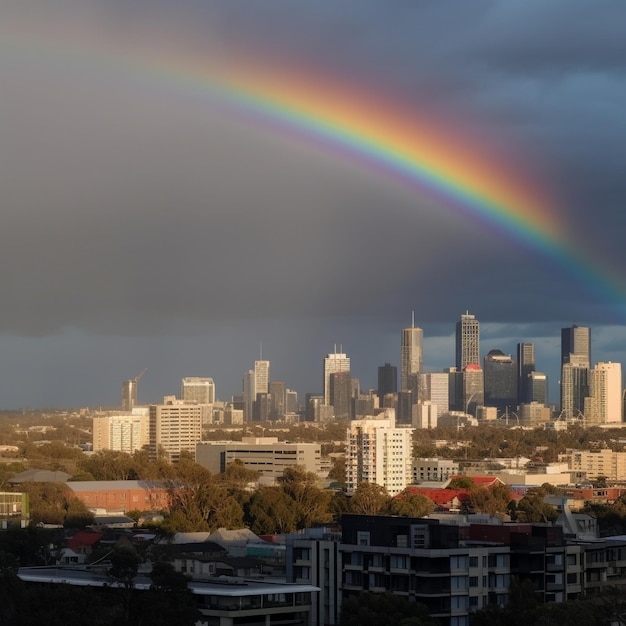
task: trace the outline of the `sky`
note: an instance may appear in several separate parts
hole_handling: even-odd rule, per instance
[[[243,375],[261,355],[271,362],[270,376],[300,393],[322,391],[322,358],[336,348],[347,353],[362,387],[376,387],[377,367],[387,362],[400,366],[400,330],[410,324],[412,311],[425,336],[424,365],[431,372],[454,364],[454,324],[466,310],[481,321],[481,353],[497,348],[514,355],[517,342],[536,342],[537,368],[551,377],[550,401],[558,401],[560,329],[574,323],[592,327],[592,361],[624,361],[626,299],[624,225],[626,142],[626,5],[617,1],[547,0],[298,1],[272,0],[101,0],[0,0],[0,409],[119,405],[121,382],[148,368],[139,385],[139,402],[155,402],[178,391],[183,376],[213,376],[220,400],[240,392]],[[439,182],[434,185],[391,161],[389,149],[403,145],[432,165],[440,147]],[[492,211],[457,194],[463,177],[484,182],[483,191],[514,190]],[[380,140],[381,119],[394,126],[393,140]],[[359,122],[357,136],[347,134]]]

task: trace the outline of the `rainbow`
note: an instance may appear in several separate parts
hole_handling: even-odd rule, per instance
[[[87,65],[110,67],[131,77],[140,76],[171,91],[202,95],[210,105],[241,116],[255,124],[262,124],[316,145],[408,187],[419,194],[429,194],[466,219],[480,222],[543,256],[585,285],[597,296],[622,309],[626,307],[626,291],[623,281],[608,268],[582,255],[575,247],[554,203],[524,178],[520,171],[510,171],[472,146],[467,146],[451,132],[438,127],[432,120],[421,119],[414,110],[366,91],[360,91],[310,69],[292,68],[251,61],[252,56],[210,64],[206,62],[207,55],[188,49],[186,55],[169,52],[164,55],[158,48],[145,52],[115,48],[102,39],[57,37],[52,39],[48,33],[20,34],[1,45],[17,45],[32,52],[35,43],[39,54],[55,54]]]

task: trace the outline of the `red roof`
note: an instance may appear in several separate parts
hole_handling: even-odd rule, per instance
[[[494,476],[474,476],[456,475],[450,477],[450,480],[459,479],[468,479],[472,481],[475,486],[485,487],[489,487],[494,486],[500,484],[504,484],[502,480]]]
[[[437,506],[441,508],[450,508],[454,503],[455,497],[460,504],[469,499],[469,495],[465,489],[424,488],[409,486],[400,494],[396,498],[401,498],[405,495],[422,495],[428,498]]]
[[[78,549],[85,546],[92,547],[105,533],[94,531],[78,531],[67,541],[67,546],[75,552],[79,551]]]

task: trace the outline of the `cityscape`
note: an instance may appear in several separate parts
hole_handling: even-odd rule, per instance
[[[626,352],[626,248],[623,243],[626,151],[625,6],[622,1],[386,1],[180,0],[173,2],[90,0],[0,0],[0,286],[0,624],[8,626],[543,626],[626,626],[626,396],[622,366]]]

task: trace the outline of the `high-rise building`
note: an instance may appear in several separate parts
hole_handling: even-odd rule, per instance
[[[622,376],[620,363],[606,362],[599,362],[589,373],[589,396],[585,400],[585,425],[599,424],[622,423]]]
[[[137,409],[131,414],[122,415],[116,414],[100,415],[93,417],[93,451],[110,450],[131,454],[140,450],[149,443],[149,419],[147,409]]]
[[[497,408],[499,414],[514,411],[517,405],[517,370],[515,361],[510,356],[505,354],[500,350],[496,349],[489,351],[484,360],[484,406],[492,406]]]
[[[365,419],[352,421],[347,432],[346,467],[347,491],[351,496],[361,482],[375,483],[383,487],[392,495],[397,495],[410,483],[412,474],[412,440],[413,428],[396,428],[393,419]]]
[[[412,390],[412,386],[423,369],[423,330],[414,326],[412,318],[412,326],[402,330],[401,343],[401,391],[414,391],[417,396],[416,390]]]
[[[254,370],[255,374],[255,394],[263,393],[265,394],[269,393],[269,384],[270,376],[269,372],[270,366],[270,362],[266,360],[255,361],[255,366]]]
[[[586,355],[569,354],[569,361],[562,365],[561,374],[561,416],[567,419],[584,417],[585,402],[585,398],[589,396],[588,382],[589,378],[589,368]]]
[[[542,372],[532,371],[528,377],[528,398],[527,403],[531,403],[534,402],[543,405],[548,405],[548,379],[546,374]]]
[[[207,405],[186,404],[182,402],[166,398],[163,405],[150,405],[149,410],[149,453],[152,460],[163,457],[172,462],[178,461],[182,450],[195,455],[196,444],[202,440],[202,424],[207,418]]]
[[[215,385],[212,378],[186,377],[181,380],[181,399],[185,402],[199,404],[213,404],[215,401]]]
[[[591,361],[591,345],[590,341],[591,332],[590,328],[573,325],[570,327],[561,329],[561,410],[564,417],[569,418],[582,416],[584,412],[584,398],[588,396],[588,380]]]
[[[337,353],[335,346],[335,351],[331,354],[329,353],[324,360],[323,367],[323,379],[324,401],[324,405],[330,405],[330,374],[340,372],[350,372],[350,358],[344,353]]]
[[[377,392],[380,405],[382,406],[384,398],[387,394],[395,394],[397,391],[397,367],[385,362],[384,366],[378,366],[378,383]]]
[[[270,420],[282,420],[286,412],[286,387],[284,382],[280,381],[273,381],[269,383],[269,389],[271,398],[270,401]]]
[[[442,415],[450,410],[449,399],[449,386],[450,377],[448,372],[434,372],[432,373],[425,373],[420,376],[420,389],[421,401],[429,402],[436,407],[437,416]]]
[[[462,371],[467,365],[480,365],[480,327],[479,322],[473,315],[466,312],[457,323],[456,328],[456,367],[458,371]]]
[[[484,404],[484,373],[480,366],[470,364],[465,367],[462,373],[463,379],[463,411],[472,415],[476,415],[476,408]]]
[[[351,417],[352,403],[352,380],[350,372],[334,372],[330,374],[330,405],[333,406],[335,418],[342,419],[348,419]]]
[[[248,370],[244,375],[242,383],[243,391],[243,401],[244,421],[252,421],[253,415],[254,403],[256,399],[255,372],[254,370]]]
[[[586,362],[586,367],[590,367],[591,361],[591,329],[587,327],[581,327],[573,324],[573,326],[561,329],[561,364],[569,363],[573,354],[580,358],[576,361],[583,366]]]
[[[517,343],[517,403],[519,404],[531,402],[529,392],[530,374],[535,371],[535,347],[533,343]]]

